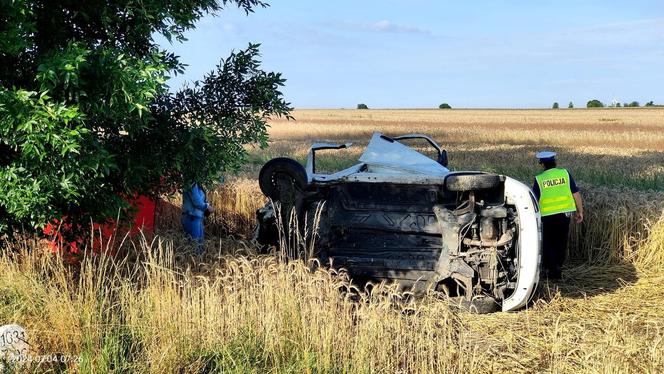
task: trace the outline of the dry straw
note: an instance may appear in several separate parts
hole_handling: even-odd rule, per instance
[[[177,255],[177,242],[159,239],[135,244],[141,253],[138,257],[110,257],[103,255],[85,258],[79,272],[65,265],[61,258],[45,254],[32,244],[0,256],[0,319],[20,323],[30,332],[34,353],[58,352],[82,356],[81,364],[68,363],[70,369],[86,372],[126,371],[137,372],[295,371],[300,372],[482,372],[507,371],[658,372],[664,369],[664,304],[663,277],[656,272],[642,272],[629,263],[600,267],[587,264],[568,269],[562,286],[544,283],[536,302],[525,311],[481,316],[463,313],[431,294],[419,299],[410,298],[387,285],[378,285],[369,293],[360,291],[342,274],[299,260],[282,261],[278,256],[243,255],[245,248],[218,248],[207,242],[209,253],[222,249],[227,253],[200,258]],[[659,222],[642,248],[661,251],[663,221]],[[662,266],[661,257],[643,256],[641,264]],[[45,364],[33,369],[40,371],[55,367]]]
[[[296,112],[296,117],[319,126],[291,129],[274,122],[273,136],[283,143],[266,154],[251,153],[257,164],[248,166],[246,175],[233,179],[208,195],[216,210],[208,225],[207,257],[196,257],[180,235],[178,201],[161,205],[159,226],[166,237],[127,242],[115,258],[103,254],[84,258],[80,267],[72,267],[31,240],[4,249],[0,257],[0,321],[20,323],[27,329],[34,354],[58,353],[81,356],[81,362],[22,367],[24,371],[187,373],[234,372],[368,372],[401,373],[492,372],[585,372],[591,373],[664,372],[664,278],[659,270],[664,266],[664,192],[645,192],[638,184],[649,179],[631,179],[641,170],[656,170],[662,147],[660,111],[558,111],[554,120],[544,111],[467,112],[443,111],[326,111]],[[220,234],[249,235],[257,209],[265,203],[253,178],[263,160],[277,154],[302,156],[312,138],[348,140],[381,128],[436,130],[470,149],[488,147],[482,159],[517,160],[521,166],[529,162],[520,152],[538,146],[528,139],[548,139],[562,134],[565,128],[579,131],[580,137],[568,137],[553,145],[583,153],[624,154],[629,176],[616,179],[616,173],[602,174],[607,164],[585,156],[572,166],[590,169],[582,180],[587,204],[587,222],[571,232],[570,254],[574,262],[565,271],[561,284],[543,283],[535,302],[524,311],[480,316],[460,312],[433,293],[417,300],[395,291],[392,285],[376,285],[371,293],[358,290],[343,274],[304,259],[286,260],[287,256],[259,255],[246,242],[214,236]],[[517,166],[509,170],[526,181],[536,168]],[[312,249],[305,238],[300,237],[295,246],[306,253]],[[620,124],[614,136],[603,130],[606,123]],[[645,166],[628,160],[647,151]],[[517,129],[507,133],[481,131],[500,126]],[[598,145],[592,134],[606,136],[607,146]],[[483,161],[466,154],[463,166]],[[542,123],[552,130],[538,129],[533,123]],[[641,141],[642,150],[628,150]],[[620,137],[630,143],[621,150]]]

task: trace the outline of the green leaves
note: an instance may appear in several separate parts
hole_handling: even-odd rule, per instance
[[[268,6],[259,0],[178,0],[172,1],[144,0],[140,2],[112,1],[74,1],[54,3],[30,0],[0,1],[0,231],[19,227],[36,229],[55,218],[67,215],[69,222],[87,224],[92,220],[101,221],[127,207],[122,197],[135,194],[159,194],[179,188],[186,181],[212,182],[221,172],[238,168],[245,156],[244,146],[250,144],[267,145],[266,119],[272,116],[288,116],[290,109],[279,89],[285,83],[280,74],[260,70],[258,44],[250,44],[246,50],[233,53],[195,87],[171,95],[166,84],[170,75],[182,73],[184,66],[173,53],[159,50],[152,37],[158,32],[175,40],[184,40],[183,34],[205,15],[234,4],[249,14],[254,8]]]
[[[279,89],[286,82],[279,73],[261,71],[260,66],[258,44],[250,44],[247,49],[232,53],[227,59],[221,61],[217,68],[191,87],[186,87],[175,94],[162,97],[160,105],[154,107],[154,112],[159,113],[158,118],[169,117],[175,127],[182,129],[186,139],[178,150],[178,159],[189,159],[188,167],[178,170],[186,184],[195,179],[201,183],[210,183],[218,179],[220,171],[237,169],[244,162],[246,154],[244,146],[250,144],[267,145],[267,119],[272,116],[284,116],[288,117],[291,109]]]
[[[30,1],[15,0],[11,1],[3,0],[0,3],[0,35],[3,35],[0,39],[0,54],[6,54],[14,56],[20,55],[24,50],[30,46],[32,34],[35,30],[34,12],[33,6]]]
[[[61,168],[62,160],[72,160],[74,154],[79,155],[86,130],[80,127],[83,116],[76,107],[68,107],[62,104],[53,103],[47,95],[23,90],[1,90],[0,95],[0,133],[4,146],[12,152],[12,157],[5,161],[6,165],[0,171],[0,205],[17,220],[32,227],[40,227],[54,214],[53,199],[60,195],[74,196],[80,193],[76,190],[81,186],[73,185],[76,173],[74,163]],[[64,180],[68,182],[54,188],[54,180]]]

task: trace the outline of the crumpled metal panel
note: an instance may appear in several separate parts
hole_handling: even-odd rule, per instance
[[[380,172],[392,174],[401,173],[416,173],[431,176],[443,176],[449,173],[449,170],[432,159],[401,143],[382,136],[380,133],[374,133],[365,151],[359,159],[359,161],[368,165],[368,172],[372,172],[372,166],[380,167]]]

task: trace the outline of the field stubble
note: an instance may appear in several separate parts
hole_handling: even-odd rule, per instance
[[[206,228],[212,234],[248,236],[256,208],[265,203],[254,179],[263,161],[280,154],[303,160],[310,142],[323,140],[366,141],[374,130],[392,135],[415,131],[430,134],[449,150],[454,169],[473,168],[503,172],[528,182],[537,170],[533,152],[541,147],[561,151],[561,164],[571,169],[582,187],[587,204],[586,222],[572,231],[569,250],[573,261],[558,284],[544,282],[534,303],[525,311],[478,316],[459,312],[432,294],[422,299],[408,299],[384,284],[370,294],[356,290],[343,275],[298,261],[282,262],[275,256],[259,256],[243,241],[220,238],[208,239],[206,258],[189,257],[187,244],[176,236],[136,243],[138,258],[96,256],[84,259],[80,271],[74,271],[58,258],[41,254],[32,243],[0,257],[0,319],[22,324],[33,336],[33,348],[41,353],[58,352],[82,355],[81,365],[68,364],[71,369],[86,372],[124,371],[129,372],[390,372],[663,372],[664,364],[664,278],[659,270],[664,264],[664,195],[660,171],[664,141],[663,110],[537,111],[295,111],[295,123],[272,122],[272,145],[267,151],[251,150],[251,164],[241,173],[208,195],[216,210]],[[178,230],[178,199],[160,206],[162,231]],[[351,150],[345,157],[331,157],[322,166],[332,169],[351,164],[359,152]]]

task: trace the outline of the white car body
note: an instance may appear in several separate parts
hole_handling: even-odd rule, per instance
[[[435,231],[434,213],[410,212],[408,204],[384,211],[380,202],[356,202],[348,197],[348,188],[360,188],[372,192],[371,184],[376,186],[378,192],[395,185],[405,190],[422,188],[430,194],[446,195],[448,208],[434,202],[444,199],[439,196],[431,205],[438,205],[435,215],[445,237],[449,230],[444,227],[463,227],[458,234],[459,247],[447,246],[454,255],[442,254],[434,271],[429,271],[427,277],[442,273],[459,275],[454,271],[466,274],[465,293],[471,293],[468,288],[480,290],[481,278],[477,267],[477,284],[468,282],[470,266],[464,265],[463,260],[481,267],[494,263],[492,252],[501,261],[498,253],[504,253],[504,258],[513,263],[509,272],[503,264],[504,291],[496,291],[493,297],[503,311],[513,311],[526,306],[537,288],[541,255],[541,225],[538,205],[529,187],[512,178],[472,172],[455,172],[442,165],[446,163],[446,153],[431,139],[425,135],[413,134],[391,139],[379,133],[374,133],[366,149],[354,166],[331,174],[317,173],[315,165],[316,152],[321,150],[347,148],[352,144],[335,144],[321,143],[313,144],[309,153],[306,168],[306,184],[303,188],[314,192],[338,189],[343,191],[324,195],[327,200],[345,199],[343,205],[358,205],[358,207],[330,208],[334,213],[347,208],[341,219],[330,212],[330,220],[366,223],[369,228],[382,224],[381,230],[402,230],[408,223],[419,231],[415,234],[406,232],[419,240]],[[502,197],[493,199],[497,201],[494,206],[483,200],[475,201],[475,194],[481,197],[484,190],[456,193],[469,195],[468,212],[462,214],[460,208],[449,209],[454,192],[445,191],[447,180],[499,178],[501,184],[493,190],[501,191]],[[351,261],[348,248],[344,248],[343,256],[336,256],[346,260],[344,266],[351,269],[355,263],[359,267],[377,264],[388,268],[393,264],[400,266],[409,259],[392,260],[390,256],[380,258],[364,253],[360,260]],[[413,138],[425,139],[438,151],[439,161],[434,160],[396,140]],[[476,233],[485,228],[487,232],[497,227],[497,232],[491,240],[484,237],[478,238]],[[349,244],[343,239],[337,239],[336,247],[351,246],[355,248],[358,244]],[[386,271],[385,277],[400,277],[400,273]],[[397,228],[393,217],[398,217],[405,223]],[[470,237],[468,233],[476,225],[482,225],[481,229],[474,228],[475,238]],[[469,217],[467,223],[456,223],[464,214]],[[442,216],[451,217],[445,226],[440,222]],[[368,199],[376,199],[375,193],[368,192]],[[417,260],[431,268],[431,258],[429,262]],[[382,241],[384,247],[391,245],[389,241]],[[331,251],[330,258],[340,252]],[[443,258],[447,263],[443,266],[439,265]],[[370,210],[372,206],[376,207],[377,214]],[[473,254],[483,250],[488,254]],[[502,292],[509,294],[501,299]],[[484,283],[485,291],[491,289]],[[461,267],[452,266],[453,261]],[[501,274],[499,270],[495,270],[495,274]],[[416,224],[413,220],[423,221]],[[467,296],[469,300],[476,296]],[[479,256],[471,261],[472,256]],[[454,281],[463,286],[462,282]]]

